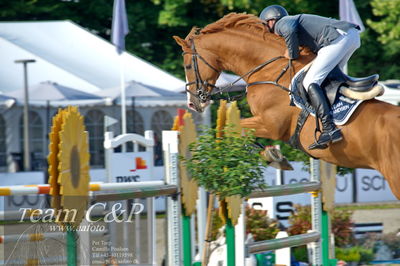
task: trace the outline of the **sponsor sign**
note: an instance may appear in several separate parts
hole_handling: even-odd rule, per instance
[[[391,191],[389,185],[382,175],[378,171],[374,170],[366,169],[356,169],[357,189],[357,202],[366,202],[389,201],[395,201],[397,200]]]
[[[353,201],[353,181],[352,183],[353,177],[351,173],[343,176],[336,175],[336,184],[335,199],[335,203],[352,203]]]
[[[381,174],[377,170],[361,169],[356,169],[355,173],[356,179],[357,202],[371,202],[396,200],[390,189],[388,184]],[[269,217],[279,220],[285,227],[289,227],[288,218],[294,211],[295,205],[311,205],[310,196],[308,193],[299,194],[267,198],[250,199],[248,202],[252,207],[268,211]],[[335,203],[353,203],[353,177],[351,173],[343,176],[337,175],[336,182]],[[303,169],[303,164],[298,162],[291,162],[294,169],[293,171],[283,171],[281,173],[283,184],[290,184],[309,181],[310,174],[308,169]],[[270,167],[264,171],[264,177],[267,184],[272,186],[278,184],[277,180],[277,170]]]
[[[119,182],[117,183],[126,182],[136,182],[152,180],[153,159],[151,152],[129,152],[127,153],[112,153],[111,158],[111,169],[110,173],[112,182]]]

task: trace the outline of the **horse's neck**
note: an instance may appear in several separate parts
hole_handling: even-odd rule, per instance
[[[266,41],[262,41],[258,38],[236,34],[219,33],[218,39],[216,35],[204,40],[202,44],[202,48],[207,50],[218,58],[218,62],[222,66],[223,70],[229,70],[241,76],[245,74],[266,61],[278,56],[282,56],[286,48],[284,42],[274,39],[270,43]],[[288,93],[277,86],[269,85],[271,86],[251,86],[248,90],[248,102],[254,116],[264,114],[267,110],[274,115],[279,115],[283,121],[287,121],[289,124],[282,125],[281,136],[287,135],[292,129],[294,123],[290,122],[296,120],[298,113],[297,108],[288,108],[289,104],[289,100]],[[287,66],[288,61],[284,59],[280,59],[266,66],[261,70],[253,74],[248,78],[244,78],[248,83],[258,81],[275,81],[280,74],[283,68]],[[279,81],[279,84],[288,87],[292,76],[288,70]],[[298,72],[311,58],[303,58],[294,62],[294,69]],[[279,113],[275,113],[278,109]]]
[[[240,76],[244,75],[256,67],[270,59],[283,55],[286,48],[284,41],[274,36],[266,36],[266,40],[262,40],[259,36],[254,36],[240,32],[228,30],[203,36],[200,43],[202,49],[205,49],[216,56],[223,71],[228,70]],[[265,66],[262,70],[254,74],[244,78],[248,82],[258,81],[258,79],[271,81],[275,80],[288,60],[280,60]],[[308,58],[294,61],[294,69],[299,70],[311,60]],[[288,86],[287,81],[285,85]]]
[[[201,43],[202,48],[207,50],[216,55],[224,71],[225,70],[231,71],[239,75],[243,75],[256,66],[269,59],[283,54],[284,48],[280,47],[276,44],[273,44],[273,49],[259,39],[260,38],[249,35],[245,35],[234,31],[222,31],[222,32],[206,35],[202,38]]]

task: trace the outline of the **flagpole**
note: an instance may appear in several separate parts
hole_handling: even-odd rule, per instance
[[[364,32],[365,28],[354,3],[353,0],[339,0],[339,16],[340,20],[350,22],[359,26],[361,30],[359,31]],[[348,65],[347,62],[343,68],[343,71],[347,76],[348,72]]]
[[[112,42],[116,47],[117,51],[119,55],[120,75],[121,97],[121,134],[127,134],[126,115],[126,106],[125,87],[124,66],[124,62],[123,53],[125,49],[125,37],[129,32],[126,10],[124,0],[114,0],[113,14],[112,29],[111,38]],[[123,143],[122,148],[122,152],[126,152],[126,147]]]
[[[120,53],[119,57],[120,59],[120,75],[121,97],[121,120],[122,134],[126,134],[127,133],[126,112],[126,96],[124,70],[124,66],[123,53]],[[123,224],[123,246],[125,250],[129,250],[129,223],[125,222]],[[123,218],[126,222],[128,219],[128,212],[129,206],[128,208],[129,203],[128,200],[124,200],[126,201],[123,201],[123,206],[126,211],[123,214]],[[126,144],[124,143],[121,148],[122,148],[122,152],[125,153],[126,151]]]
[[[122,134],[126,134],[127,132],[126,110],[126,97],[125,84],[124,65],[123,53],[119,53],[120,65],[120,79],[121,99],[121,130]],[[126,144],[122,145],[122,152],[126,151]]]
[[[114,0],[112,31],[111,38],[112,42],[116,47],[119,55],[120,75],[121,97],[121,134],[127,134],[126,111],[126,100],[125,87],[124,66],[124,62],[123,53],[125,49],[125,37],[129,32],[126,10],[125,5],[125,0]],[[129,223],[125,222],[123,228],[123,247],[127,250],[129,250],[129,231],[128,224]],[[127,220],[128,202],[124,200],[124,207],[125,211],[123,216],[125,221]],[[122,152],[126,152],[126,145],[122,143]]]

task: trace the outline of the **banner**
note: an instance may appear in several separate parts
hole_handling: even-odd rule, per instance
[[[151,152],[128,152],[126,153],[113,153],[111,157],[111,161],[110,165],[111,167],[111,171],[112,182],[136,182],[154,180],[152,177],[153,160]]]

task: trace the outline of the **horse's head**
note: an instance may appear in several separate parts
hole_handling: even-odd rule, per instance
[[[205,107],[209,105],[211,98],[211,93],[220,74],[221,70],[217,61],[217,57],[208,51],[203,49],[199,45],[197,48],[195,41],[198,39],[192,38],[188,38],[185,40],[177,36],[174,36],[175,41],[182,47],[183,53],[184,68],[186,77],[187,104],[189,108],[198,112],[204,112]]]
[[[284,40],[275,35],[268,32],[262,20],[255,16],[250,14],[244,14],[230,13],[219,20],[206,26],[202,29],[194,27],[185,39],[174,36],[175,41],[180,45],[183,51],[184,67],[187,81],[186,90],[188,97],[188,107],[201,113],[210,102],[211,95],[218,77],[222,70],[229,70],[241,76],[244,74],[248,78],[253,72],[246,74],[253,67],[272,58],[283,55],[285,47]]]

